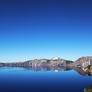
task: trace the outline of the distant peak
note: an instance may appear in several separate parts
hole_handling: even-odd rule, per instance
[[[61,60],[61,58],[57,57],[54,57],[50,59],[54,60]]]

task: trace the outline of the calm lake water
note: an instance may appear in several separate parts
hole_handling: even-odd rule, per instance
[[[44,68],[41,70],[37,71],[37,68],[33,69],[22,68],[14,67],[1,67],[0,70],[0,92],[83,92],[84,90],[84,88],[88,88],[92,82],[92,77],[90,76],[83,76],[79,74],[79,73],[74,70],[63,71],[55,72],[51,70],[47,69],[46,71]]]

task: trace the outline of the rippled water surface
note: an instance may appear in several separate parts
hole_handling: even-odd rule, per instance
[[[84,88],[88,88],[92,82],[92,77],[90,76],[84,76],[79,74],[79,73],[74,70],[62,71],[57,72],[56,70],[56,72],[51,70],[46,70],[43,68],[39,71],[38,72],[37,68],[33,69],[22,68],[14,67],[1,67],[0,70],[0,92],[83,92],[84,90]]]

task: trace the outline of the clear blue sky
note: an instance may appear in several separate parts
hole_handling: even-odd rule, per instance
[[[0,62],[11,62],[24,61],[34,59],[48,58],[49,59],[56,56],[65,59],[71,60],[75,60],[83,56],[92,56],[92,0],[0,0]]]

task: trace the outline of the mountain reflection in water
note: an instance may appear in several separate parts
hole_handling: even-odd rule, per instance
[[[16,66],[11,66],[14,67],[23,68],[28,70],[37,71],[55,71],[53,72],[65,71],[74,70],[80,74],[80,75],[85,76],[90,76],[90,75],[84,72],[83,69],[84,68],[78,67],[80,68],[76,67],[64,66],[50,66],[52,67],[46,66],[39,66],[41,67],[35,66],[37,67],[31,66],[20,66],[22,67]],[[10,66],[6,65],[8,66],[5,67],[12,67]],[[4,66],[3,65],[3,67],[4,67]]]

